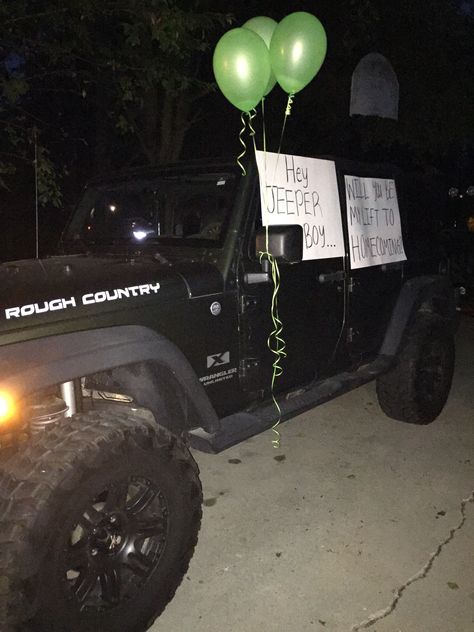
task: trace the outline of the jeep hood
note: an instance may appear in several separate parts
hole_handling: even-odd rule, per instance
[[[70,318],[79,315],[87,317],[88,311],[92,315],[98,311],[128,310],[152,303],[177,302],[203,295],[208,295],[223,291],[223,279],[218,270],[209,263],[195,262],[159,263],[151,257],[132,258],[120,256],[106,257],[75,255],[39,260],[29,260],[0,264],[0,318],[3,329],[7,324],[26,325],[30,318]]]

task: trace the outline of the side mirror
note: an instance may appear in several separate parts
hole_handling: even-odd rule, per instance
[[[301,262],[303,254],[303,230],[301,225],[272,225],[268,227],[268,251],[274,256],[278,263],[287,264],[292,264]],[[266,228],[262,227],[257,230],[256,237],[256,255],[266,250]]]

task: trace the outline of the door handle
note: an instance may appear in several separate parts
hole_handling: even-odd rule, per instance
[[[342,270],[331,273],[323,273],[319,275],[318,279],[320,283],[324,283],[341,281],[345,279],[346,275],[345,271]]]

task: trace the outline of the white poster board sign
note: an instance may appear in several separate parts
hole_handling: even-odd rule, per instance
[[[352,269],[368,267],[406,260],[403,242],[398,202],[395,181],[391,179],[365,178],[346,175],[345,181],[348,231],[349,235],[350,264]]]
[[[257,164],[259,172],[262,215],[263,226],[297,224],[303,227],[303,260],[321,259],[345,256],[341,212],[334,161],[257,151]]]

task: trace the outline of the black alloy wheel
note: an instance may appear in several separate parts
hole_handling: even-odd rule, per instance
[[[68,546],[65,550],[65,580],[69,589],[81,608],[96,609],[113,608],[123,601],[133,599],[156,569],[167,540],[168,522],[168,509],[165,497],[153,482],[139,477],[130,477],[121,481],[112,483],[97,496],[82,514],[70,535]]]

